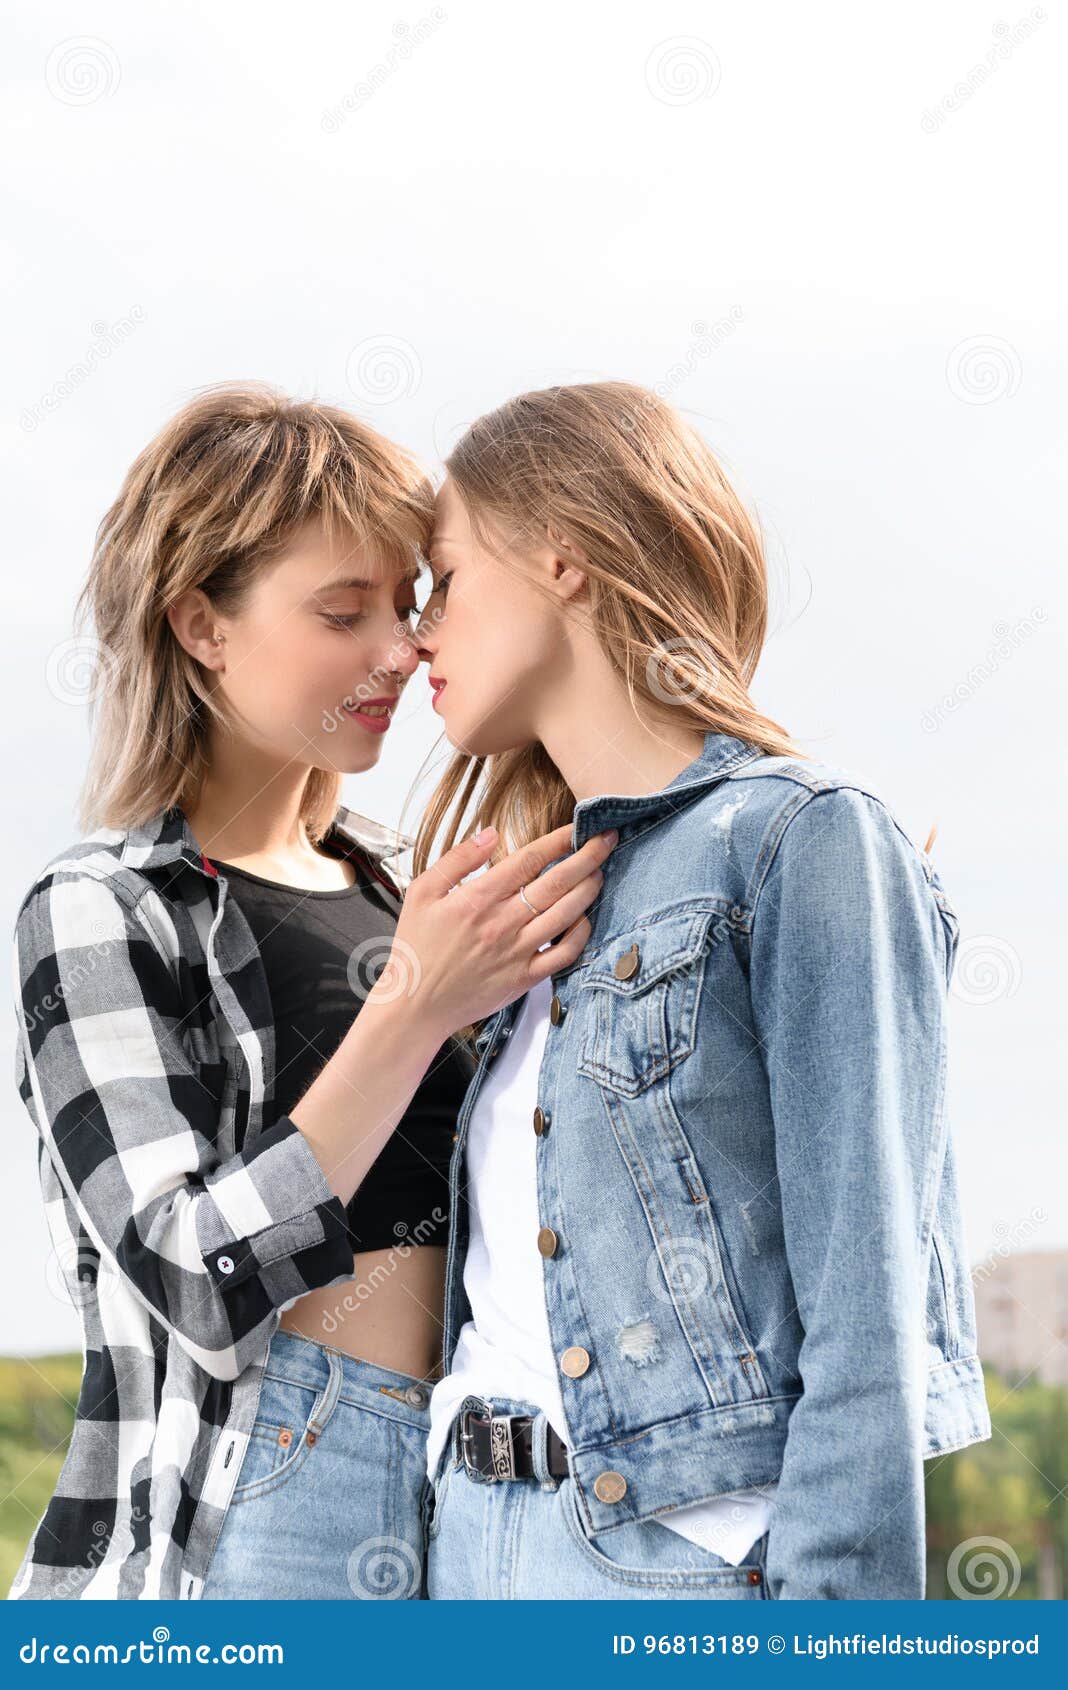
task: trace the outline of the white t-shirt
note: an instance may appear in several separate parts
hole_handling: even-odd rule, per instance
[[[551,1426],[566,1444],[567,1432],[545,1305],[542,1260],[536,1245],[538,1229],[536,1162],[538,1140],[530,1125],[547,1031],[551,978],[532,987],[521,1007],[510,1036],[484,1080],[471,1115],[465,1149],[471,1233],[462,1278],[474,1317],[460,1329],[450,1372],[436,1383],[431,1394],[427,1457],[429,1474],[433,1474],[459,1404],[470,1393],[492,1403],[497,1397],[528,1401],[544,1411]],[[732,1493],[658,1517],[658,1522],[737,1566],[767,1528],[775,1485]]]

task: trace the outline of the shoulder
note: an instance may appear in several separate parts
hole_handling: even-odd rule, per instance
[[[772,888],[789,880],[798,899],[833,898],[893,886],[920,902],[932,896],[947,917],[955,914],[928,855],[909,832],[886,793],[869,777],[844,765],[821,760],[760,754],[702,794],[686,822],[686,845],[704,872],[726,878],[732,901],[754,913]]]
[[[112,829],[103,829],[73,842],[52,855],[36,873],[18,900],[14,925],[16,934],[24,936],[35,928],[39,940],[45,928],[57,948],[90,943],[104,931],[133,918],[148,894],[155,892],[152,880],[124,861],[125,832]]]
[[[740,811],[742,806],[752,814],[752,828],[759,838],[758,872],[761,879],[787,843],[789,848],[821,849],[828,856],[857,849],[865,839],[881,839],[886,849],[915,864],[929,881],[933,872],[928,855],[913,838],[884,791],[867,776],[848,766],[820,760],[778,756],[759,756],[724,782]]]

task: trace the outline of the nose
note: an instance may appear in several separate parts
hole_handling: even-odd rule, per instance
[[[417,670],[422,657],[416,644],[414,632],[402,630],[399,637],[391,647],[389,667],[399,672],[407,681]]]
[[[415,640],[416,631],[404,618],[398,619],[395,612],[392,622],[382,630],[382,643],[378,660],[373,669],[373,674],[384,679],[391,673],[401,676],[405,683],[418,670],[420,659]]]
[[[413,631],[412,640],[419,662],[430,663],[436,653],[437,622],[431,614],[423,614]]]

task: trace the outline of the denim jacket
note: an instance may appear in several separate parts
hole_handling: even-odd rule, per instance
[[[863,780],[819,762],[766,754],[734,736],[709,731],[701,755],[663,789],[648,795],[586,798],[575,807],[572,849],[609,826],[619,829],[581,958],[552,977],[555,995],[537,1089],[537,1184],[544,1291],[583,1529],[590,1537],[734,1490],[778,1481],[767,1551],[767,1593],[774,1598],[920,1598],[925,1584],[924,1460],[991,1437],[946,1099],[946,994],[957,948],[958,920],[932,864]],[[453,1159],[444,1346],[447,1367],[470,1308],[461,1280],[469,1225],[462,1174],[467,1124],[484,1075],[514,1026],[521,999],[493,1015],[478,1034],[479,1065],[462,1108]]]

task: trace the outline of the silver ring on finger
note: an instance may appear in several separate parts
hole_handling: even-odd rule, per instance
[[[519,895],[530,911],[537,917],[541,912],[535,908],[527,896],[525,887],[519,887]]]

